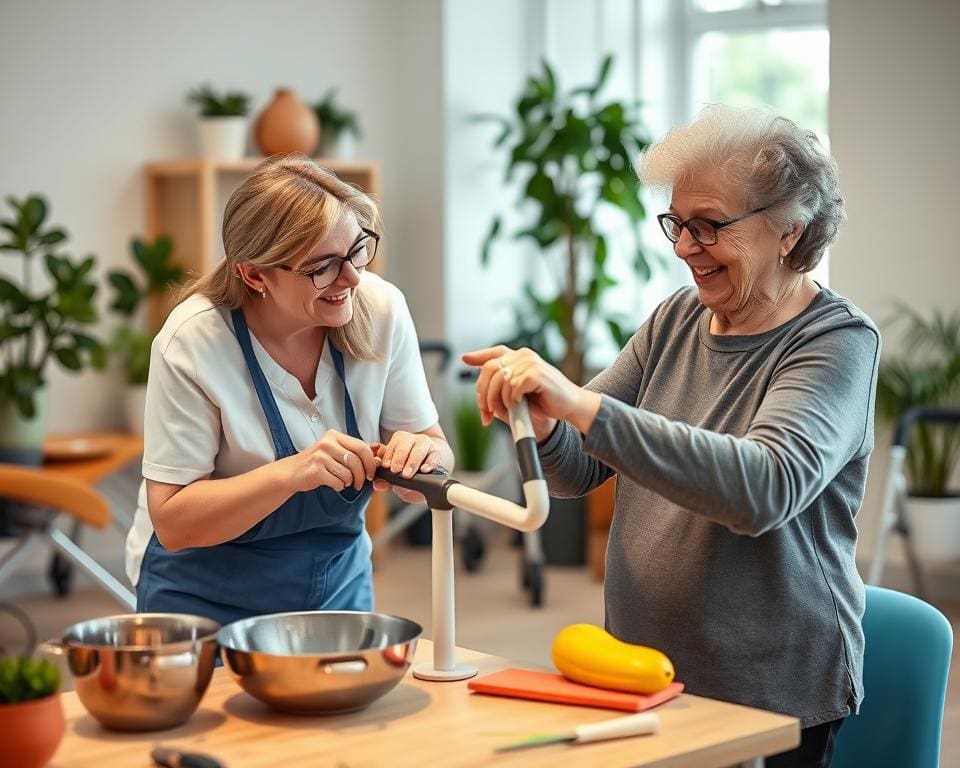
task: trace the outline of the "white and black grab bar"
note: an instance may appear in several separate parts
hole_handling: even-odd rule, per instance
[[[421,679],[442,681],[466,679],[478,673],[475,667],[457,663],[455,651],[455,616],[452,511],[455,507],[524,532],[534,531],[543,525],[549,515],[549,493],[541,468],[534,434],[526,401],[509,409],[508,419],[515,445],[522,481],[524,506],[459,483],[455,477],[443,474],[425,473],[407,479],[382,468],[377,470],[376,477],[395,485],[422,493],[432,511],[433,531],[432,560],[433,634],[433,665],[415,665],[414,675]]]

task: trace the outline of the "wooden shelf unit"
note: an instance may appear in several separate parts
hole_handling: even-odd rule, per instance
[[[247,157],[235,160],[197,157],[149,162],[145,167],[146,236],[151,240],[162,233],[172,237],[174,260],[184,268],[188,280],[204,274],[224,257],[220,232],[224,207],[231,193],[265,158],[261,157]],[[314,158],[317,164],[332,171],[343,181],[356,185],[375,198],[380,198],[380,169],[375,163],[326,158]],[[388,494],[376,492],[367,510],[367,527],[372,537],[384,526],[388,512]],[[175,293],[150,304],[150,327],[158,329],[175,302]],[[382,273],[385,262],[382,252],[372,266],[373,272]],[[375,561],[381,561],[386,552],[381,546],[374,554]]]

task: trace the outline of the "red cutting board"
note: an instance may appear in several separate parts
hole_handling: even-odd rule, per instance
[[[560,703],[636,712],[652,708],[677,696],[684,688],[683,683],[673,682],[665,689],[652,695],[608,690],[580,684],[571,681],[559,674],[514,668],[509,668],[472,680],[467,687],[477,693],[529,699]]]

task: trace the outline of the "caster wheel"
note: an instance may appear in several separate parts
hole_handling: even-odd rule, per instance
[[[529,580],[530,604],[534,607],[542,607],[544,600],[544,582],[542,569],[539,564],[529,564],[529,572],[528,576]]]
[[[462,550],[464,566],[467,572],[475,572],[479,569],[485,554],[485,544],[482,538],[474,529],[469,528],[462,542]]]
[[[55,593],[59,597],[66,597],[70,592],[72,588],[72,574],[73,570],[72,565],[59,554],[55,554],[52,558],[48,571],[48,577]]]

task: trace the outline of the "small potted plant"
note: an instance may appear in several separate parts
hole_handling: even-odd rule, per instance
[[[60,676],[58,668],[48,660],[18,656],[0,658],[0,734],[0,765],[21,768],[39,768],[47,763],[54,755],[64,734],[65,724],[59,690]]]
[[[46,367],[51,359],[65,369],[76,372],[87,366],[102,370],[106,361],[106,349],[86,329],[98,320],[94,301],[98,286],[91,276],[96,258],[91,254],[78,262],[61,252],[68,236],[63,228],[46,226],[48,206],[44,198],[34,195],[22,200],[12,197],[6,198],[13,215],[0,221],[7,238],[0,242],[0,254],[19,256],[21,279],[18,283],[11,277],[0,277],[0,461],[28,464],[39,464],[45,435]],[[34,273],[37,261],[42,261],[47,274],[42,284]]]
[[[457,467],[456,474],[464,483],[473,487],[482,487],[484,474],[488,467],[490,451],[494,432],[483,425],[475,399],[471,397],[465,397],[456,404],[454,411],[455,427],[455,437],[457,449]]]
[[[110,349],[121,361],[127,386],[124,404],[128,428],[135,434],[143,434],[144,410],[151,347],[155,332],[142,329],[142,317],[136,323],[134,318],[144,299],[161,295],[183,280],[183,269],[172,261],[173,244],[170,236],[160,235],[151,243],[135,237],[131,243],[131,252],[142,276],[138,278],[124,270],[114,270],[109,273],[108,280],[115,292],[110,308],[123,318],[123,323],[116,328]]]
[[[960,408],[960,313],[945,315],[935,309],[930,320],[903,304],[898,304],[894,322],[902,327],[905,353],[881,361],[877,387],[877,414],[892,425],[911,407],[921,405]],[[908,486],[906,509],[913,541],[919,558],[927,562],[946,562],[960,557],[960,492],[950,488],[949,483],[960,462],[960,426],[919,423],[911,431],[905,463]]]
[[[202,154],[208,157],[234,160],[244,157],[246,145],[248,105],[249,99],[247,94],[235,91],[221,94],[205,83],[189,92],[187,99],[198,106],[200,114],[198,126],[198,135]]]
[[[358,120],[356,113],[338,106],[335,101],[336,89],[330,89],[323,98],[312,106],[320,124],[320,142],[317,152],[322,157],[333,157],[347,159],[353,157],[353,140],[361,135]]]

